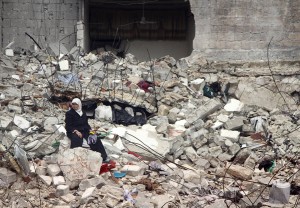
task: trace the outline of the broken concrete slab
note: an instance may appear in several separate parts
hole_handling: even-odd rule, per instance
[[[16,173],[15,173],[11,171],[6,168],[2,167],[0,167],[0,178],[4,183],[9,184],[15,182],[17,180],[17,176]]]
[[[78,147],[80,148],[69,149],[65,151],[58,154],[58,164],[60,168],[65,176],[66,182],[70,187],[71,189],[79,185],[80,181],[84,179],[89,175],[98,175],[99,173],[102,162],[102,158],[100,153],[96,152],[84,148]]]
[[[128,129],[125,138],[130,142],[124,141],[123,141],[126,147],[131,150],[138,153],[139,154],[147,156],[152,158],[153,156],[155,159],[155,154],[158,153],[163,156],[165,156],[170,150],[170,140],[168,140],[157,134],[154,126],[148,125],[144,125],[141,129],[132,130],[134,129]],[[143,145],[149,150],[146,150],[142,148],[140,148],[136,145],[130,144],[133,143],[143,146]],[[151,151],[152,148],[155,151]],[[151,148],[150,150],[149,147]]]
[[[239,179],[246,180],[252,179],[251,178],[253,174],[253,170],[237,165],[229,165],[226,170],[227,170],[227,173]]]
[[[49,44],[49,49],[51,49],[47,51],[49,51],[51,55],[58,56],[61,54],[68,54],[68,50],[67,49],[64,45],[63,43],[59,42],[53,42]]]

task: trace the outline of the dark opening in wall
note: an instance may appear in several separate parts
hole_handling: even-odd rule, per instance
[[[89,35],[90,49],[93,50],[99,48],[104,47],[108,50],[112,48],[117,49],[120,54],[125,51],[133,54],[140,60],[149,60],[148,50],[152,59],[167,55],[177,58],[188,56],[193,50],[192,45],[195,33],[195,25],[189,2],[185,0],[155,0],[151,1],[131,0],[116,0],[112,1],[106,0],[90,0],[89,7]]]

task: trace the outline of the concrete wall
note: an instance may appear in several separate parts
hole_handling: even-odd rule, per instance
[[[188,40],[186,41],[153,41],[137,40],[133,40],[135,41],[130,41],[128,47],[128,52],[133,54],[137,59],[141,61],[145,61],[149,60],[149,56],[148,51],[149,51],[151,58],[159,58],[164,56],[169,55],[175,58],[175,59],[179,59],[183,57],[189,56],[191,53]]]
[[[274,37],[270,49],[270,55],[271,59],[287,60],[300,60],[300,0],[294,0],[285,1],[281,0],[214,0],[190,0],[191,8],[195,21],[195,37],[193,43],[194,52],[202,54],[210,59],[219,60],[267,60],[267,46],[271,38]],[[44,47],[48,43],[57,41],[74,32],[74,34],[62,41],[69,49],[76,44],[76,22],[81,18],[88,18],[84,15],[80,15],[79,8],[82,0],[0,0],[2,7],[0,14],[2,17],[0,24],[0,38],[2,35],[2,41],[0,40],[2,47],[6,45],[15,38],[16,46],[27,48],[33,45],[32,41],[24,34],[27,32],[32,36]]]
[[[201,53],[207,57],[214,59],[231,60],[267,60],[267,46],[271,38],[274,37],[271,46],[270,55],[273,59],[300,60],[300,0],[294,0],[285,1],[281,0],[223,0],[190,0],[191,8],[195,18],[196,32],[194,42],[194,50]]]
[[[2,45],[3,40],[2,42],[2,24],[3,26],[2,21],[2,12],[3,14],[2,9],[2,3],[4,2],[0,1],[0,48],[4,47]]]
[[[62,41],[68,49],[72,47],[76,44],[76,37],[75,30],[79,15],[79,0],[0,0],[3,2],[2,15],[3,22],[2,25],[2,30],[3,38],[2,43],[4,46],[14,39],[15,41],[15,46],[26,48],[33,46],[33,41],[24,33],[26,32],[32,36],[42,47],[46,47],[47,43],[56,42],[70,34],[75,33]]]

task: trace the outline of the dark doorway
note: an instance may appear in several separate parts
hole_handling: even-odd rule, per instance
[[[116,0],[112,1],[108,0],[90,0],[89,5],[89,27],[90,49],[93,50],[100,48],[104,48],[108,50],[113,49],[119,53],[128,52],[133,54],[140,60],[149,60],[148,50],[152,58],[156,58],[167,55],[172,56],[177,59],[182,57],[189,56],[193,49],[192,44],[195,33],[195,25],[193,16],[191,12],[189,2],[184,0],[155,0],[151,1],[131,0]]]

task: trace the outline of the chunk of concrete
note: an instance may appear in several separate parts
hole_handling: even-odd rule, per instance
[[[69,61],[67,60],[61,60],[63,61],[59,61],[59,64],[60,70],[64,71],[69,70]]]
[[[0,129],[3,130],[7,129],[13,121],[13,119],[9,117],[1,116],[0,119]]]
[[[79,190],[86,190],[88,188],[92,187],[96,187],[98,185],[104,183],[102,184],[106,184],[106,180],[101,176],[97,176],[97,177],[89,179],[82,180],[79,185]]]
[[[150,157],[151,158],[155,157],[154,155],[150,153],[151,151],[154,152],[154,151],[159,154],[163,156],[165,156],[170,150],[171,144],[170,146],[170,141],[164,138],[156,133],[155,127],[147,124],[142,127],[142,129],[128,129],[125,138],[130,142],[124,141],[123,141],[125,146],[132,151],[144,156]],[[137,144],[141,146],[144,146],[147,150],[136,145]],[[131,143],[136,143],[134,144]]]
[[[35,173],[38,175],[46,175],[47,171],[47,167],[43,166],[37,166],[35,169]]]
[[[20,116],[16,115],[15,114],[13,121],[15,125],[24,130],[29,128],[31,124],[31,123],[24,118]]]
[[[198,157],[197,153],[193,147],[186,147],[185,149],[185,153],[188,158],[193,162],[195,162],[199,159],[199,155]]]
[[[66,181],[67,184],[70,185],[70,188],[73,188],[79,185],[80,181],[84,179],[89,175],[98,175],[102,164],[102,158],[100,153],[86,149],[87,148],[78,147],[78,148],[63,150],[65,151],[60,151],[58,155],[58,163],[65,177]]]
[[[87,189],[86,189],[82,195],[81,200],[85,200],[93,195],[94,191],[96,188],[97,187],[91,187]]]
[[[39,176],[44,183],[49,186],[51,185],[52,181],[52,177],[44,175],[39,175]]]
[[[66,184],[65,179],[63,176],[54,176],[53,179],[53,185],[56,186],[62,185]]]
[[[233,142],[237,142],[239,138],[240,132],[238,131],[234,131],[223,129],[221,129],[220,134],[220,136],[231,139]]]
[[[188,116],[187,119],[188,122],[186,123],[185,127],[190,127],[188,126],[192,124],[199,119],[204,119],[209,115],[213,113],[219,109],[220,109],[222,105],[219,100],[211,99],[210,98],[209,102],[208,102],[201,106],[199,108],[195,110],[195,112]]]
[[[234,118],[233,118],[227,121],[224,126],[225,126],[226,129],[231,130],[235,130],[242,129],[242,128],[244,124],[244,120],[246,120],[246,118],[244,117],[236,117]]]
[[[50,176],[54,176],[58,175],[61,171],[59,166],[56,164],[49,164],[47,167],[47,172]]]
[[[57,185],[56,192],[56,196],[61,196],[65,195],[69,193],[69,186],[67,185],[59,185],[58,187]]]
[[[202,91],[205,85],[205,80],[200,78],[199,78],[195,80],[192,80],[191,83],[191,88],[196,91]]]
[[[126,165],[122,167],[121,172],[125,172],[128,174],[126,175],[134,176],[143,175],[144,171],[145,173],[145,168],[143,167],[141,167],[137,165]]]
[[[68,194],[61,196],[61,198],[64,202],[69,203],[75,200],[76,200],[76,196],[72,195],[74,194],[69,193]]]
[[[0,168],[0,179],[4,182],[8,184],[9,184],[16,181],[17,179],[16,173],[13,172],[5,168]]]
[[[201,177],[200,173],[198,173],[192,170],[183,170],[184,178],[184,179],[186,182],[190,182],[196,184],[200,184],[201,182]]]
[[[253,170],[237,165],[231,165],[226,168],[227,169],[227,173],[239,179],[246,180],[252,179],[251,178],[253,174]]]
[[[167,203],[170,201],[174,202],[175,204],[176,197],[172,195],[168,194],[163,194],[165,195],[158,195],[151,197],[151,199],[156,206],[157,207],[162,207]]]
[[[229,112],[237,112],[241,111],[244,106],[244,104],[238,100],[236,99],[232,99],[234,98],[230,99],[224,107],[225,110]]]
[[[50,117],[46,118],[43,125],[44,125],[44,129],[47,131],[52,132],[55,130],[56,130],[56,126],[54,125],[58,125],[59,121],[57,117]]]
[[[61,54],[68,54],[68,51],[65,46],[61,43],[57,42],[52,42],[54,43],[50,43],[49,46],[51,55],[59,56]]]
[[[5,55],[11,57],[15,56],[14,55],[14,50],[9,48],[5,49]]]

